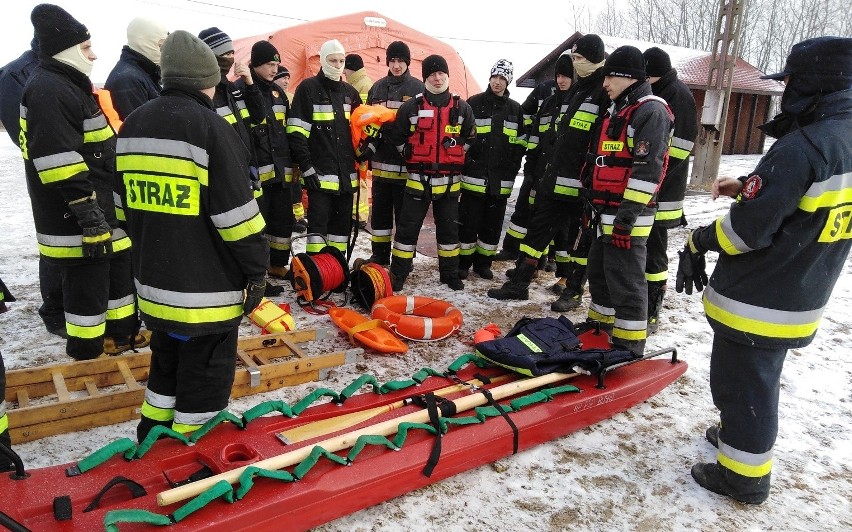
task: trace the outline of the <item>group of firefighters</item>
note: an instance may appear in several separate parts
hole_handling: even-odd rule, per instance
[[[140,441],[158,424],[186,434],[198,428],[227,406],[235,368],[238,324],[269,292],[266,276],[286,278],[300,189],[307,190],[307,254],[318,254],[327,244],[345,252],[358,219],[352,201],[361,184],[358,169],[366,163],[372,171],[371,262],[389,267],[393,290],[402,290],[412,270],[418,236],[430,204],[436,222],[440,282],[461,291],[470,272],[492,280],[492,260],[516,260],[507,281],[487,294],[496,300],[527,299],[531,279],[552,254],[556,262],[555,312],[578,307],[587,277],[591,299],[587,315],[609,331],[614,345],[643,354],[648,329],[654,330],[667,280],[666,230],[682,223],[689,154],[697,132],[695,102],[662,49],[623,46],[606,55],[601,37],[588,33],[557,59],[553,79],[539,86],[522,105],[509,98],[513,64],[504,58],[493,64],[487,89],[465,101],[451,91],[447,60],[436,54],[422,59],[422,82],[410,75],[411,51],[401,40],[387,46],[388,76],[358,89],[342,80],[364,78],[363,63],[332,39],[320,47],[320,72],[300,82],[291,98],[278,81],[289,76],[274,45],[264,40],[253,44],[249,64],[235,63],[232,39],[216,27],[195,35],[141,19],[132,21],[122,58],[101,92],[93,93],[89,75],[95,58],[87,28],[58,5],[40,4],[31,11],[35,35],[31,57],[3,69],[19,74],[19,135],[37,234],[43,297],[62,310],[64,324],[45,323],[67,338],[67,354],[83,360],[151,343],[153,358],[137,435]],[[719,450],[718,464],[696,464],[692,475],[705,489],[757,504],[768,496],[772,448],[777,430],[777,385],[786,349],[809,343],[852,241],[848,213],[852,152],[848,135],[834,137],[835,128],[850,127],[850,39],[823,37],[795,46],[781,76],[788,83],[778,118],[766,127],[779,140],[750,177],[717,180],[713,194],[738,197],[730,213],[711,226],[694,231],[680,256],[677,290],[705,287],[704,254],[708,249],[723,254],[704,299],[715,334],[710,385],[723,422],[706,433]],[[350,137],[350,116],[361,103],[395,109],[395,119],[373,128],[356,145]],[[784,267],[805,248],[807,262],[824,267],[797,270],[798,300],[779,292],[773,274],[792,282]],[[508,199],[525,156],[520,196],[499,253],[498,247]],[[747,404],[722,381],[732,375],[752,387]],[[786,245],[791,224],[808,226],[806,240]],[[0,410],[0,435],[8,441],[5,402]],[[740,286],[756,270],[766,278]]]

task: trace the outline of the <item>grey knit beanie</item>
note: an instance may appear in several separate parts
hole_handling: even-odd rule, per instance
[[[168,36],[162,46],[161,73],[164,88],[178,88],[188,90],[201,90],[214,87],[221,81],[221,72],[215,55],[209,46],[199,38],[184,30],[177,30]]]

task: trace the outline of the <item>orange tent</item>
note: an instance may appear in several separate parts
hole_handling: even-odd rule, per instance
[[[374,11],[367,11],[298,25],[278,30],[273,33],[239,39],[234,42],[236,59],[242,61],[248,61],[252,45],[259,40],[269,40],[279,51],[283,65],[291,72],[291,92],[303,78],[316,75],[320,70],[319,49],[326,40],[335,39],[340,41],[347,53],[357,53],[362,57],[369,77],[375,81],[387,75],[388,70],[385,62],[386,48],[393,41],[401,40],[410,47],[412,61],[410,67],[411,75],[421,80],[421,63],[424,58],[432,54],[442,55],[447,61],[450,71],[450,90],[465,99],[469,96],[481,92],[480,87],[467,69],[461,57],[450,45],[386,17]]]

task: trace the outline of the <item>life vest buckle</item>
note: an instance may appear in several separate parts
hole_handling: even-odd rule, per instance
[[[602,168],[607,166],[606,161],[606,159],[604,155],[598,155],[595,159],[595,165],[598,167]]]

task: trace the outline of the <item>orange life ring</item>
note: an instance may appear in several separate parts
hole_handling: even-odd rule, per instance
[[[383,298],[375,302],[371,311],[371,317],[385,322],[389,328],[399,336],[406,339],[417,341],[428,341],[444,339],[457,332],[463,324],[463,318],[461,312],[455,307],[443,300],[426,297],[401,295]]]

